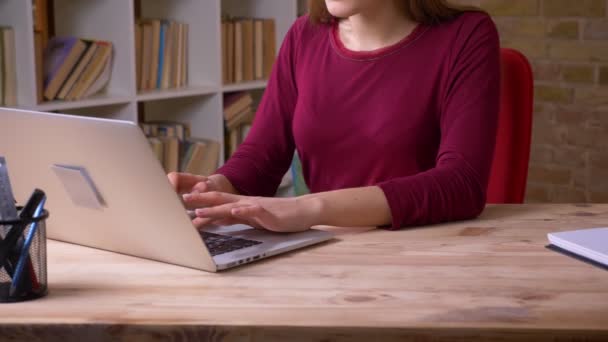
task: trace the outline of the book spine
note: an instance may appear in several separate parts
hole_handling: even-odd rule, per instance
[[[161,90],[162,86],[163,67],[164,61],[164,53],[166,41],[165,40],[167,26],[167,22],[162,22],[160,29],[160,34],[158,54],[158,63],[156,83],[156,88]]]

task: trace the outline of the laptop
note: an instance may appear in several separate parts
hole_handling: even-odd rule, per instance
[[[595,263],[608,267],[608,228],[594,228],[579,230],[548,233],[548,239],[553,246]]]
[[[275,233],[242,225],[214,227],[200,231],[195,228],[178,195],[173,190],[160,163],[152,151],[146,138],[140,128],[133,122],[0,108],[0,155],[6,157],[15,196],[19,204],[24,203],[35,187],[46,191],[48,199],[46,207],[51,214],[47,224],[47,236],[53,239],[212,272],[237,266],[328,240],[333,237],[332,233],[314,229],[297,233]]]

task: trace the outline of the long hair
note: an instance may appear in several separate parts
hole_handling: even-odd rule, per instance
[[[452,19],[465,11],[482,11],[481,9],[471,6],[459,6],[450,4],[445,0],[399,0],[398,2],[408,18],[416,22],[424,24],[435,24]],[[324,0],[309,0],[309,18],[314,23],[327,23],[334,19],[328,10]]]

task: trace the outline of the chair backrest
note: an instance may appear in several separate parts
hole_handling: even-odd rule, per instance
[[[490,175],[487,196],[487,203],[522,203],[524,199],[527,179],[530,150],[533,107],[533,77],[530,65],[526,57],[516,50],[503,48],[501,52],[501,90],[500,109],[495,153]]]

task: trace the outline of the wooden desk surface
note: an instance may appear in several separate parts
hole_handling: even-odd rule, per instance
[[[341,341],[353,339],[363,341],[404,341],[409,337],[418,341],[468,340],[475,337],[501,341],[526,339],[547,340],[576,338],[608,341],[608,271],[546,249],[548,231],[608,226],[608,205],[563,205],[489,206],[479,220],[392,232],[380,230],[368,231],[332,228],[340,234],[335,241],[221,273],[213,274],[53,241],[48,244],[50,293],[46,298],[19,304],[0,304],[0,337],[26,339],[38,334],[63,340],[121,337],[136,340],[156,340],[162,338],[229,341],[308,340]]]

